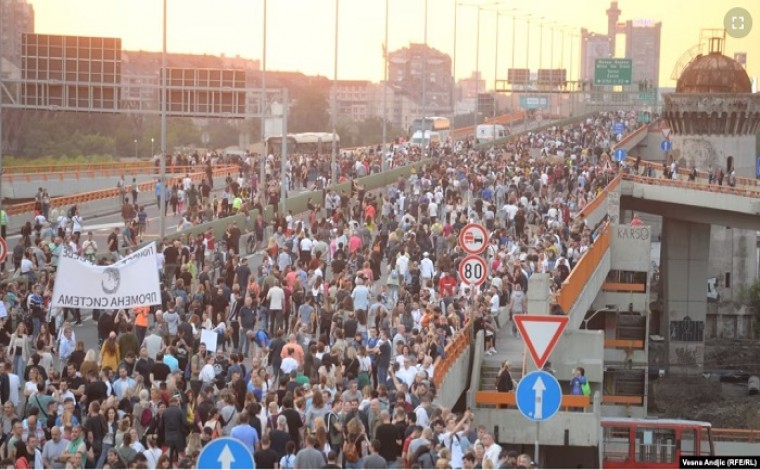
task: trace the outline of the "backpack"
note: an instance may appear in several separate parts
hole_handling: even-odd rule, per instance
[[[581,390],[584,396],[590,396],[591,394],[591,388],[587,380],[586,382],[581,385]]]
[[[354,441],[346,440],[343,445],[343,451],[344,457],[347,462],[357,462],[359,459],[359,455],[356,448],[356,444],[362,436],[360,434]]]
[[[153,415],[152,411],[150,407],[147,407],[142,410],[140,418],[140,423],[142,427],[147,428],[151,423],[153,416]]]

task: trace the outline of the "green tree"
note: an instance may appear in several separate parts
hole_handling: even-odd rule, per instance
[[[297,97],[290,107],[288,115],[288,130],[290,133],[311,132],[324,132],[328,131],[330,120],[327,104],[327,94],[323,91],[315,87],[311,88],[307,87],[300,90]]]

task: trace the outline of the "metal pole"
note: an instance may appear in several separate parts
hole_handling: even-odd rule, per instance
[[[387,98],[388,76],[388,44],[389,12],[389,0],[385,0],[385,44],[383,52],[384,56],[384,72],[383,95],[383,117],[382,140],[381,169],[384,172],[387,168]]]
[[[163,240],[166,232],[166,224],[164,208],[166,204],[166,195],[168,184],[166,177],[167,137],[167,33],[167,0],[163,0],[163,17],[162,58],[161,109],[160,123],[161,127],[161,145],[160,176],[161,186],[159,214],[160,226],[160,239]]]
[[[543,61],[543,28],[544,24],[542,20],[539,24],[539,29],[540,33],[539,40],[539,65],[538,70],[542,69]]]
[[[266,161],[268,149],[266,143],[266,114],[267,104],[266,81],[266,73],[267,35],[267,0],[263,0],[263,17],[262,40],[262,64],[261,85],[262,89],[261,94],[261,102],[260,104],[261,118],[260,128],[262,147],[260,158],[259,192],[264,198],[266,193],[265,189],[266,185]],[[263,205],[265,200],[261,200]]]
[[[481,8],[478,6],[477,11],[476,44],[476,53],[475,58],[476,62],[475,93],[475,106],[473,124],[473,135],[477,138],[477,130],[479,107],[479,83],[480,79],[479,58],[480,29],[480,18]]]
[[[516,41],[516,16],[513,16],[512,19],[512,41],[511,62],[511,66],[513,70],[515,67],[515,63]]]
[[[539,442],[540,422],[536,420],[536,439],[534,443],[534,461],[538,466],[539,464]]]
[[[526,69],[530,70],[529,60],[530,42],[530,16],[526,21],[526,42],[527,40],[526,49]]]
[[[2,188],[2,180],[4,171],[3,164],[3,135],[2,131],[3,109],[3,98],[4,94],[2,80],[3,76],[2,67],[3,56],[2,55],[2,50],[0,50],[0,210],[2,210],[3,203]],[[4,22],[0,21],[0,39],[2,36],[2,26]]]
[[[550,65],[549,69],[554,67],[554,36],[554,29],[553,25],[550,25],[550,38],[551,42],[550,51]]]
[[[569,77],[572,82],[573,72],[573,66],[574,58],[573,60],[574,50],[574,38],[575,36],[571,31],[570,36],[570,42],[569,40],[570,46],[569,68]]]
[[[282,91],[283,98],[282,125],[282,153],[280,161],[280,178],[281,182],[280,201],[280,213],[284,215],[285,214],[287,193],[286,180],[285,176],[286,172],[286,164],[288,157],[287,140],[287,126],[289,102],[288,95],[288,89],[284,88]],[[335,140],[333,137],[333,149],[335,149]]]
[[[339,0],[335,0],[335,14],[334,37],[334,73],[332,91],[332,139],[331,162],[331,184],[337,184],[337,169],[336,165],[337,153],[337,96],[338,58],[338,35],[339,13]]]
[[[428,0],[424,0],[424,25],[423,29],[424,43],[423,55],[422,74],[422,121],[423,155],[427,152],[429,152],[430,140],[430,136],[432,133],[432,128],[426,139],[426,130],[427,96],[427,83],[428,79],[427,74],[427,58],[428,36]]]
[[[457,47],[457,22],[458,4],[457,0],[454,0],[454,25],[453,32],[454,30],[453,39],[453,52],[452,75],[453,79],[451,95],[452,123],[453,123],[456,116],[456,69]]]
[[[495,148],[495,144],[497,136],[496,127],[496,117],[497,113],[496,104],[497,89],[498,61],[499,30],[499,24],[500,12],[496,11],[495,49],[494,79],[494,100],[492,112],[493,120],[493,133],[492,148]]]

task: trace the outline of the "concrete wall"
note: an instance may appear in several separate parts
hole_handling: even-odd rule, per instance
[[[528,420],[516,409],[499,409],[477,408],[473,409],[476,423],[484,425],[486,429],[492,432],[498,430],[498,442],[513,444],[533,444],[538,439],[542,445],[597,446],[599,442],[600,422],[599,405],[600,397],[598,393],[594,396],[595,407],[593,412],[569,412],[561,411],[549,420],[541,423],[538,427],[534,422]]]
[[[437,393],[436,401],[440,406],[452,408],[464,391],[464,385],[466,384],[469,371],[469,360],[471,355],[469,349],[463,351],[451,367],[446,375],[440,388]],[[482,352],[482,345],[480,349]],[[473,382],[476,384],[480,382]]]
[[[550,312],[550,306],[549,301],[551,280],[548,273],[538,273],[531,276],[528,281],[527,304],[528,313],[535,315],[548,315]]]
[[[662,260],[661,270],[663,283],[665,313],[662,320],[667,323],[661,326],[661,331],[670,333],[667,336],[670,371],[693,373],[701,371],[704,363],[704,338],[699,339],[698,329],[704,328],[706,317],[706,295],[707,263],[709,252],[710,226],[706,224],[697,224],[665,218],[663,225]]]
[[[706,170],[711,165],[713,169],[721,166],[725,172],[728,156],[733,156],[737,176],[755,178],[755,158],[756,136],[752,135],[735,136],[721,135],[699,136],[686,136],[674,134],[670,136],[673,143],[672,157],[682,165],[690,168],[694,165],[701,170]]]
[[[572,370],[579,366],[584,367],[587,378],[591,384],[593,390],[599,390],[603,380],[604,368],[603,360],[604,354],[604,332],[600,330],[573,330],[565,329],[549,359],[556,377],[560,382],[565,393],[569,393],[569,382],[572,377]],[[535,370],[535,365],[531,360],[526,367],[526,373]]]
[[[651,227],[647,226],[632,227],[629,225],[613,225],[611,232],[611,264],[610,269],[615,270],[642,272],[648,272],[650,267],[649,257],[651,250]]]
[[[473,364],[476,364],[472,371],[471,378],[471,382],[472,386],[467,391],[467,404],[470,409],[476,409],[477,407],[475,400],[475,392],[478,392],[481,376],[481,367],[483,359],[484,345],[484,335],[482,331],[475,336],[475,347],[473,357]]]
[[[567,329],[576,329],[580,328],[587,312],[594,302],[609,272],[611,263],[611,254],[609,248],[584,287],[581,293],[578,297],[570,312],[566,312],[569,318]]]

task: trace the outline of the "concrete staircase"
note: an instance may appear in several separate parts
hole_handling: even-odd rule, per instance
[[[502,327],[496,333],[496,345],[497,353],[491,356],[485,355],[480,366],[480,380],[478,385],[478,389],[484,391],[496,391],[496,382],[500,368],[504,361],[508,360],[511,365],[510,371],[514,380],[518,382],[522,375],[524,347],[524,343],[522,339],[512,335],[513,324],[508,321],[502,321]]]

